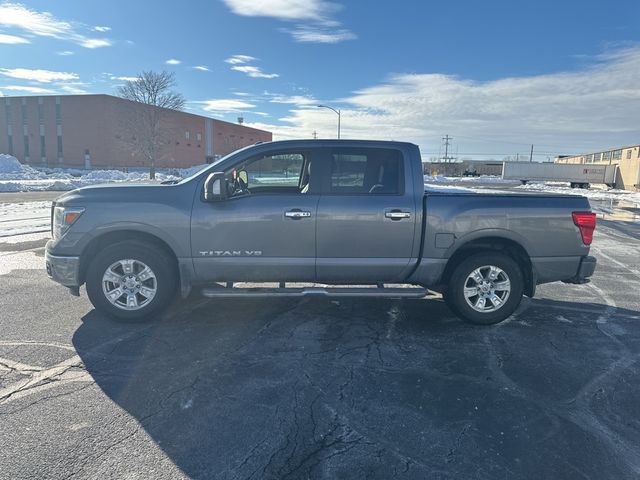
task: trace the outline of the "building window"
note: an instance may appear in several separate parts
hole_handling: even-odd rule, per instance
[[[622,156],[622,150],[615,150],[613,153],[613,160],[620,160]]]
[[[201,141],[202,140],[202,136],[201,133],[197,133],[197,141]]]
[[[630,148],[629,150],[627,150],[626,160],[627,159],[631,159],[632,151]]]
[[[593,155],[591,154],[584,156],[585,159],[585,163],[592,163],[593,159]]]
[[[607,161],[611,159],[611,153],[609,150],[608,152],[604,152],[602,158],[603,161]]]
[[[598,162],[602,159],[601,158],[602,153],[597,153],[593,154],[593,160],[594,162]]]
[[[188,140],[190,139],[190,133],[189,131],[185,131],[185,139]]]

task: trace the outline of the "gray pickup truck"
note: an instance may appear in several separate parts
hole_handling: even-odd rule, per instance
[[[596,220],[585,197],[523,193],[425,190],[420,153],[416,145],[401,142],[338,140],[308,140],[264,143],[241,149],[179,182],[159,185],[110,185],[86,187],[62,195],[52,205],[52,239],[46,246],[46,267],[49,276],[78,295],[80,286],[86,283],[87,294],[96,308],[118,318],[133,319],[158,315],[180,293],[185,298],[195,286],[207,297],[249,296],[359,296],[424,298],[432,291],[440,292],[453,312],[471,323],[492,324],[507,318],[518,306],[523,295],[533,296],[537,284],[549,282],[586,283],[595,270],[596,259],[588,255]]]

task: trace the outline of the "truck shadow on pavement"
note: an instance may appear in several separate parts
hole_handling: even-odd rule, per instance
[[[512,319],[495,327],[472,327],[455,318],[441,301],[339,300],[232,299],[179,304],[171,313],[154,322],[124,325],[90,311],[73,337],[73,344],[95,382],[110,399],[131,415],[186,475],[197,478],[427,478],[534,478],[570,478],[585,477],[634,478],[640,466],[640,411],[637,357],[640,352],[639,312],[595,304],[528,300]]]

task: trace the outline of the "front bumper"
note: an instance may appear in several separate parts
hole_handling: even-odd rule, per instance
[[[590,282],[589,278],[594,274],[597,262],[596,258],[591,256],[586,256],[581,259],[576,275],[568,280],[564,280],[564,283],[579,284],[584,284]]]
[[[79,272],[80,262],[80,257],[70,256],[56,256],[51,254],[47,251],[45,251],[45,256],[46,270],[49,277],[53,280],[65,286],[75,288],[80,286]]]

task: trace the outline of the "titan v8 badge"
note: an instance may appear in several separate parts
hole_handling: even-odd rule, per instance
[[[201,256],[214,256],[227,257],[246,256],[253,257],[262,255],[262,251],[238,250],[229,251],[227,250],[218,250],[214,251],[210,250],[211,251],[200,251]]]

